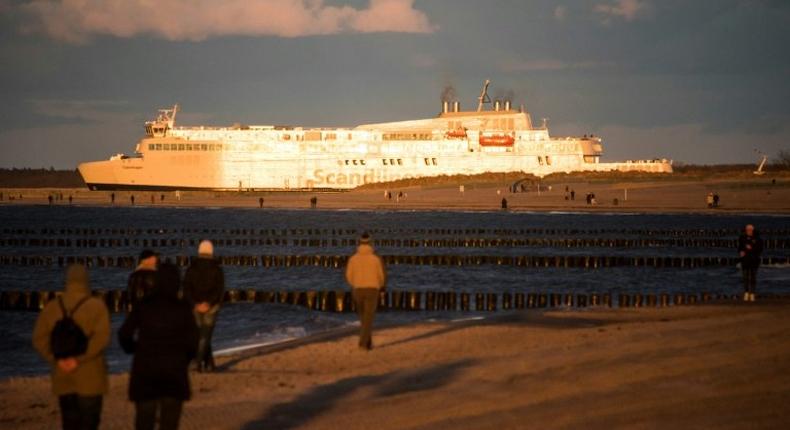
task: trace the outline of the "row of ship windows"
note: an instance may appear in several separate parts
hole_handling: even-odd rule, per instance
[[[382,159],[382,164],[386,166],[386,165],[390,165],[394,166],[396,165],[401,166],[404,164],[403,159]],[[345,165],[366,165],[366,160],[344,160]],[[425,165],[434,165],[434,166],[438,164],[436,158],[424,158]]]
[[[181,143],[175,144],[168,144],[149,144],[147,148],[151,151],[214,151],[231,150],[231,145],[215,144],[187,144]]]

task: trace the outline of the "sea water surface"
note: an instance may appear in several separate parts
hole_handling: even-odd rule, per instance
[[[537,213],[514,212],[269,210],[265,209],[150,207],[0,206],[0,238],[72,238],[72,246],[1,245],[0,255],[73,256],[137,256],[142,246],[78,247],[75,239],[94,238],[180,239],[196,241],[205,238],[222,239],[230,245],[215,246],[217,255],[349,255],[355,250],[350,241],[344,246],[309,246],[293,242],[302,239],[351,239],[362,230],[374,232],[374,239],[533,238],[561,239],[596,238],[735,238],[734,233],[721,234],[721,230],[735,230],[750,222],[765,231],[790,230],[789,215],[709,214]],[[464,292],[621,293],[705,292],[732,294],[741,291],[738,267],[664,268],[638,267],[584,268],[530,268],[492,265],[462,266],[397,265],[389,267],[390,290],[453,291]],[[218,351],[300,337],[353,324],[355,315],[318,312],[286,305],[237,303],[223,306],[215,333],[214,348]],[[562,246],[408,247],[380,246],[378,252],[384,255],[506,255],[697,256],[735,256],[735,249],[728,247],[689,245],[654,245],[620,247],[596,246],[574,247]],[[290,290],[333,290],[345,288],[342,268],[296,267],[225,266],[227,287],[275,291]],[[42,374],[47,371],[46,363],[35,354],[29,341],[36,314],[31,312],[0,311],[0,377]],[[64,269],[57,266],[0,265],[0,291],[62,289]],[[790,294],[790,266],[774,265],[761,268],[758,289],[763,292]],[[454,319],[478,315],[473,312],[388,312],[380,312],[376,322],[401,323],[430,319]],[[130,270],[119,268],[90,268],[93,289],[124,289]],[[115,337],[124,315],[112,315],[113,337],[107,358],[112,371],[127,371],[130,359],[121,352]],[[165,246],[156,249],[164,258],[197,253],[194,246]],[[236,244],[236,239],[263,238],[284,238],[278,245]],[[790,248],[766,249],[764,256],[790,256]],[[85,232],[81,229],[118,230],[109,234]]]

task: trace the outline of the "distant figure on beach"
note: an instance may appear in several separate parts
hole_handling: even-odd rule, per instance
[[[182,403],[190,398],[190,386],[188,372],[189,364],[196,355],[199,335],[191,307],[187,302],[178,298],[180,287],[180,275],[178,267],[170,263],[163,263],[157,271],[155,289],[127,317],[120,329],[118,335],[121,346],[126,353],[134,355],[130,374],[128,391],[129,399],[136,404],[135,426],[137,430],[154,429],[159,415],[159,429],[177,429],[182,411]]]
[[[506,198],[503,198],[501,201],[501,209],[506,210],[508,207],[508,203]]]
[[[135,196],[133,195],[130,196],[130,201],[131,205],[134,205],[135,203]]]
[[[88,270],[82,265],[71,265],[67,268],[64,295],[48,302],[37,318],[33,333],[33,345],[40,355],[46,359],[52,367],[51,377],[53,393],[57,396],[60,408],[62,428],[66,430],[77,429],[97,429],[100,423],[103,395],[108,392],[108,378],[104,352],[111,335],[109,312],[101,299],[92,297],[89,285]]]
[[[317,207],[317,196],[316,198],[315,196],[310,199],[311,208],[313,208],[313,209]]]
[[[165,194],[161,193],[163,194],[160,194],[160,202],[164,202],[165,198]]]
[[[575,190],[571,189],[570,194],[570,200],[573,201],[575,200]]]
[[[714,197],[712,192],[709,192],[707,196],[706,197],[706,203],[708,208],[712,208],[714,203]]]
[[[155,204],[155,197],[153,194],[150,196],[151,204]]]
[[[747,224],[744,229],[738,240],[738,248],[743,279],[744,287],[744,301],[755,301],[757,271],[760,265],[761,255],[763,248],[763,242],[755,228],[752,224]]]
[[[69,195],[68,200],[70,205],[72,204],[73,198],[71,195]]]
[[[115,200],[115,193],[111,193],[110,197],[111,199],[111,204],[114,204]]]
[[[590,204],[593,205],[597,205],[596,195],[593,193],[591,193],[590,196]]]
[[[586,203],[587,205],[591,205],[592,203],[592,194],[588,192],[586,195]]]
[[[345,279],[352,289],[352,295],[361,326],[360,328],[359,347],[368,350],[372,350],[372,327],[380,293],[386,286],[386,271],[382,259],[376,254],[371,244],[372,240],[369,234],[365,232],[360,237],[356,253],[349,258],[345,273]]]
[[[48,201],[49,205],[52,205],[53,203],[53,196],[51,195],[48,196]]]
[[[263,196],[262,198],[261,196],[259,199],[259,207],[262,208],[263,208],[264,200]]]
[[[175,197],[177,201],[181,201],[181,195],[180,190],[176,190],[175,193]]]
[[[155,287],[157,266],[158,262],[158,256],[153,250],[143,250],[139,256],[138,265],[133,273],[129,276],[127,284],[127,289],[129,300],[129,310],[133,310],[135,306],[153,291]]]
[[[212,242],[204,240],[199,243],[198,258],[194,260],[186,271],[183,284],[184,298],[193,306],[193,312],[199,332],[199,341],[196,359],[197,363],[196,367],[198,371],[212,372],[215,367],[211,345],[212,336],[219,310],[223,299],[225,284],[224,273],[219,263],[214,257],[214,251]]]
[[[719,206],[720,197],[719,196],[717,192],[716,191],[713,195],[713,207],[716,208]]]

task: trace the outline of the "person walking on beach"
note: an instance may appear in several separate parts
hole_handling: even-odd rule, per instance
[[[163,263],[156,273],[156,283],[154,291],[139,304],[127,317],[120,329],[118,335],[121,346],[126,353],[134,354],[128,389],[129,399],[136,404],[135,425],[136,430],[154,429],[159,414],[159,430],[178,429],[183,402],[190,399],[190,386],[188,372],[189,364],[196,354],[199,335],[191,307],[187,302],[178,298],[180,283],[179,269],[171,263]]]
[[[361,235],[356,253],[349,259],[345,273],[345,279],[352,289],[352,297],[361,323],[359,342],[359,348],[368,350],[372,349],[372,326],[379,298],[379,292],[386,287],[386,271],[382,259],[375,252],[371,244],[371,236],[366,232]]]
[[[743,279],[744,287],[744,301],[755,301],[757,271],[760,264],[761,255],[763,248],[763,242],[758,233],[752,224],[747,224],[744,229],[738,240],[738,248]]]
[[[129,276],[127,284],[127,290],[129,299],[130,311],[149,294],[152,292],[155,287],[157,266],[158,262],[158,256],[154,251],[146,249],[142,251],[139,257],[138,265],[133,273]]]
[[[109,313],[103,301],[91,295],[87,268],[82,265],[72,265],[67,268],[64,295],[48,302],[37,318],[33,333],[33,346],[51,365],[52,392],[58,397],[61,414],[61,423],[64,430],[98,429],[100,423],[103,397],[108,391],[108,380],[104,352],[109,342],[111,331]]]
[[[198,258],[193,261],[187,270],[183,281],[184,297],[192,306],[194,315],[199,331],[199,341],[196,359],[198,371],[206,371],[211,372],[215,368],[211,343],[213,332],[216,322],[217,315],[223,299],[225,285],[223,269],[214,257],[214,251],[212,242],[204,240],[199,243]]]
[[[714,201],[714,197],[712,192],[709,192],[707,196],[706,197],[706,203],[708,208],[713,208]]]

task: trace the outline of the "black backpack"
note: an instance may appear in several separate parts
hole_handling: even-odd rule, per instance
[[[51,333],[50,340],[51,351],[56,359],[60,359],[79,356],[83,354],[87,351],[88,343],[88,339],[80,326],[71,318],[80,306],[92,296],[88,295],[79,301],[69,315],[63,303],[62,297],[58,298],[63,317],[56,322]]]

